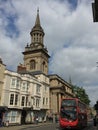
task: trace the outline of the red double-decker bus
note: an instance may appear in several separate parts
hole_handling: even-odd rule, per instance
[[[74,129],[79,129],[87,126],[87,113],[86,104],[85,104],[78,99],[76,98],[64,98],[66,99],[62,99],[61,103],[60,116],[59,122],[60,126],[61,129],[65,128],[69,129],[73,128]]]

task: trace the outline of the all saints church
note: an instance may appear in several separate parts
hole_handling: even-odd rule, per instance
[[[35,117],[38,117],[39,121],[40,122],[47,121],[47,118],[53,118],[53,115],[59,115],[60,107],[60,103],[62,98],[73,97],[75,96],[72,90],[72,85],[64,80],[59,75],[55,74],[48,74],[49,70],[49,60],[50,56],[49,56],[47,48],[45,48],[44,43],[44,39],[45,33],[41,25],[40,21],[39,10],[37,10],[37,14],[34,26],[33,27],[30,32],[31,42],[30,44],[27,44],[23,53],[23,59],[24,63],[22,63],[17,66],[17,72],[15,72],[8,70],[2,59],[0,57],[0,118],[4,123],[7,119],[9,122],[9,124],[18,124],[33,123]]]

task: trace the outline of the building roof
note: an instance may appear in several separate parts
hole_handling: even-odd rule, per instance
[[[65,84],[69,87],[73,87],[71,86],[73,85],[67,82],[59,76],[56,74],[52,74],[48,75],[51,81],[51,79],[56,79]]]

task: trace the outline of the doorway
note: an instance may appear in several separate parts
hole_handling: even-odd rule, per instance
[[[22,110],[21,117],[21,124],[26,124],[26,117],[27,113],[26,110]]]

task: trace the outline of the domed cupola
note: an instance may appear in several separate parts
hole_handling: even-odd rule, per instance
[[[40,24],[39,11],[38,9],[37,11],[37,15],[36,19],[35,24],[30,33],[31,37],[31,45],[29,46],[37,46],[35,45],[39,46],[39,45],[43,47],[43,38],[45,34],[44,35],[44,31]]]

